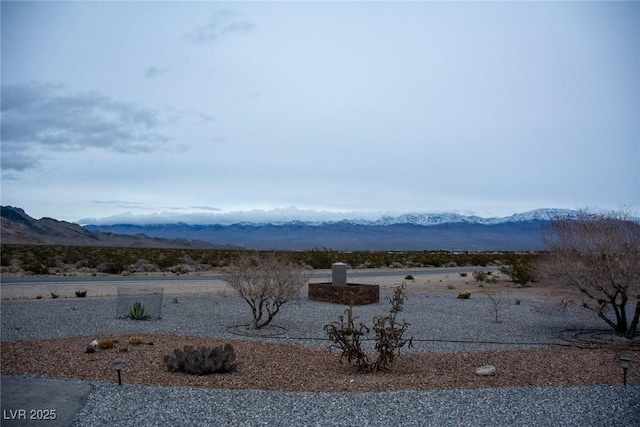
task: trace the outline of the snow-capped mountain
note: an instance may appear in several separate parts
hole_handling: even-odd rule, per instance
[[[552,221],[561,218],[575,219],[578,211],[566,209],[538,209],[522,213],[517,213],[507,217],[498,217],[486,218],[473,215],[469,216],[455,213],[409,213],[396,216],[382,216],[378,219],[359,219],[361,218],[349,219],[346,218],[339,221],[285,221],[250,223],[243,222],[242,225],[267,225],[267,224],[279,226],[290,225],[305,225],[316,226],[339,223],[346,223],[371,226],[384,226],[398,224],[407,224],[423,226],[430,226],[446,224],[468,224],[489,225],[533,221]]]
[[[493,250],[499,251],[536,250],[542,249],[541,235],[542,227],[550,221],[560,218],[576,218],[577,211],[558,209],[539,209],[502,218],[485,218],[455,214],[414,213],[395,216],[384,216],[377,219],[348,219],[328,221],[309,221],[239,222],[231,224],[212,224],[190,225],[186,223],[160,224],[133,224],[87,225],[86,229],[121,234],[144,234],[151,237],[196,240],[255,249],[301,250],[317,248],[329,248],[339,250]]]

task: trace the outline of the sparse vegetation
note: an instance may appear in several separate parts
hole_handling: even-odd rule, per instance
[[[533,265],[537,257],[531,256],[525,257],[511,254],[507,257],[506,264],[499,267],[499,271],[510,278],[513,282],[524,286],[534,281]]]
[[[489,300],[491,304],[491,311],[495,323],[501,323],[500,312],[503,302],[503,296],[501,292],[493,290],[489,287],[485,287],[482,292]]]
[[[126,317],[132,320],[146,320],[150,319],[150,315],[146,311],[145,307],[139,302],[135,302],[130,309]]]
[[[83,298],[87,296],[87,291],[85,290],[76,290],[75,293],[76,297],[79,298]]]
[[[105,340],[100,340],[98,344],[98,348],[102,350],[107,350],[115,347],[115,343],[113,340],[109,339],[103,339]]]
[[[145,343],[145,339],[143,336],[139,335],[130,336],[128,341],[130,345],[141,345]]]
[[[594,215],[582,210],[577,220],[561,219],[552,223],[545,233],[544,242],[549,252],[536,263],[536,274],[550,282],[577,288],[585,298],[584,306],[593,311],[618,334],[630,338],[635,337],[640,317],[640,230],[640,223],[626,212],[616,212],[606,215]]]
[[[54,292],[50,292],[51,297],[52,299],[56,299],[59,298],[59,294],[58,294]]]
[[[412,338],[406,340],[403,336],[410,325],[406,321],[398,322],[396,318],[397,314],[403,310],[403,305],[406,299],[404,291],[405,284],[395,287],[393,296],[389,298],[391,308],[388,315],[374,318],[375,348],[379,356],[372,362],[361,346],[361,338],[372,330],[361,321],[356,328],[354,323],[353,306],[349,306],[345,311],[347,318],[346,324],[342,315],[340,321],[323,326],[328,338],[332,343],[330,348],[337,348],[341,352],[340,361],[346,359],[348,364],[354,366],[360,372],[373,372],[390,369],[390,366],[399,350],[406,345],[410,348],[412,344]]]
[[[280,254],[272,253],[253,254],[245,253],[233,260],[225,274],[225,281],[238,292],[240,296],[251,307],[252,319],[249,329],[259,329],[269,324],[278,313],[281,306],[290,300],[298,297],[301,289],[308,281],[310,277],[310,271],[303,266]]]
[[[460,291],[457,295],[457,299],[469,299],[471,296],[471,292],[467,290],[463,290],[465,291]]]
[[[10,272],[36,275],[74,273],[79,271],[86,274],[118,274],[164,272],[174,274],[204,271],[228,266],[231,259],[237,258],[242,251],[237,250],[209,249],[111,248],[103,247],[27,245],[1,244],[2,259],[0,266],[3,272]],[[286,252],[292,262],[309,266],[314,269],[329,269],[334,262],[344,262],[353,268],[378,268],[390,266],[411,268],[416,267],[437,267],[509,265],[514,256],[526,263],[535,258],[537,254],[519,253],[424,251],[367,251],[345,252],[328,249],[315,249],[308,251]]]

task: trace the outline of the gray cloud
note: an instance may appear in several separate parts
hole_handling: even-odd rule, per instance
[[[190,206],[191,209],[194,209],[208,211],[221,211],[221,209],[216,207],[204,206]]]
[[[155,111],[142,108],[130,103],[117,102],[96,92],[78,93],[67,93],[62,86],[39,82],[2,86],[2,170],[23,170],[37,166],[38,159],[34,152],[40,149],[55,151],[78,151],[91,147],[123,153],[152,152],[169,139],[156,132],[160,122]]]
[[[247,33],[254,30],[255,24],[244,20],[240,15],[231,11],[225,10],[213,14],[206,24],[196,27],[185,35],[185,40],[193,44],[216,44],[222,37],[237,33]]]
[[[151,209],[147,204],[138,202],[134,202],[119,200],[94,200],[93,202],[94,204],[124,208],[131,209],[129,208],[142,209]]]
[[[147,79],[153,79],[158,78],[166,74],[169,70],[170,69],[162,67],[154,66],[150,66],[146,68],[145,67],[144,74]]]

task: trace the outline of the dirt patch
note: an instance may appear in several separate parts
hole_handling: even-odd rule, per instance
[[[117,378],[111,362],[117,357],[123,359],[122,379],[124,383],[148,385],[197,387],[224,389],[252,389],[309,392],[425,390],[430,389],[469,389],[514,386],[559,386],[605,384],[621,384],[622,372],[618,360],[622,354],[632,360],[627,379],[629,384],[640,384],[640,353],[620,344],[616,346],[553,346],[535,350],[442,354],[418,354],[402,355],[394,362],[392,371],[367,374],[356,373],[353,368],[340,363],[339,355],[323,350],[316,350],[294,346],[243,340],[222,341],[218,339],[160,335],[145,336],[144,340],[154,344],[129,345],[130,335],[98,337],[116,341],[113,348],[85,354],[86,345],[94,338],[85,337],[25,342],[2,342],[2,374],[35,374],[58,378],[73,378],[93,381],[116,382]],[[213,347],[228,342],[234,346],[239,362],[237,372],[202,376],[168,372],[163,362],[164,356],[185,345]],[[496,369],[496,375],[485,377],[476,375],[475,368],[491,363]]]

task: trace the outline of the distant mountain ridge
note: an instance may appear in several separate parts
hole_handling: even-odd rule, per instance
[[[0,207],[1,243],[6,244],[62,245],[86,246],[135,247],[178,248],[209,248],[213,249],[223,247],[212,243],[197,240],[173,239],[168,239],[157,237],[152,237],[142,234],[116,234],[94,230],[89,230],[77,224],[57,220],[50,218],[35,219],[26,214],[23,209],[7,206]]]
[[[406,214],[395,217],[387,216],[376,220],[350,219],[339,221],[291,221],[256,223],[243,222],[227,225],[216,224],[194,225],[183,223],[138,225],[134,224],[86,225],[85,229],[120,234],[144,234],[151,237],[197,239],[222,244],[246,247],[251,249],[306,250],[317,248],[328,248],[336,250],[443,250],[466,251],[534,251],[543,249],[541,235],[543,226],[558,218],[576,219],[577,211],[562,209],[538,209],[501,218],[485,218],[455,214]]]
[[[483,251],[537,251],[543,249],[541,238],[543,227],[551,221],[561,218],[577,219],[577,211],[561,209],[539,209],[502,218],[485,218],[455,214],[416,213],[382,217],[374,220],[358,219],[347,219],[339,221],[289,221],[254,223],[244,221],[229,225],[213,224],[190,225],[183,223],[140,225],[136,224],[89,225],[83,226],[50,218],[33,219],[21,209],[8,206],[1,209],[2,243],[107,246],[205,248],[242,248],[264,250],[304,250],[325,248],[348,251],[393,251],[416,250]]]
[[[522,213],[518,213],[507,217],[498,217],[486,218],[473,215],[464,215],[453,213],[409,213],[396,216],[383,216],[379,219],[375,220],[357,219],[347,219],[339,221],[297,221],[256,223],[262,225],[270,224],[275,225],[285,225],[293,223],[299,223],[316,226],[342,222],[346,222],[361,225],[377,226],[384,225],[407,224],[425,226],[429,226],[445,224],[460,223],[486,225],[493,225],[516,222],[537,221],[551,221],[561,218],[577,219],[577,211],[566,209],[556,209],[546,208],[544,209],[538,209]]]

